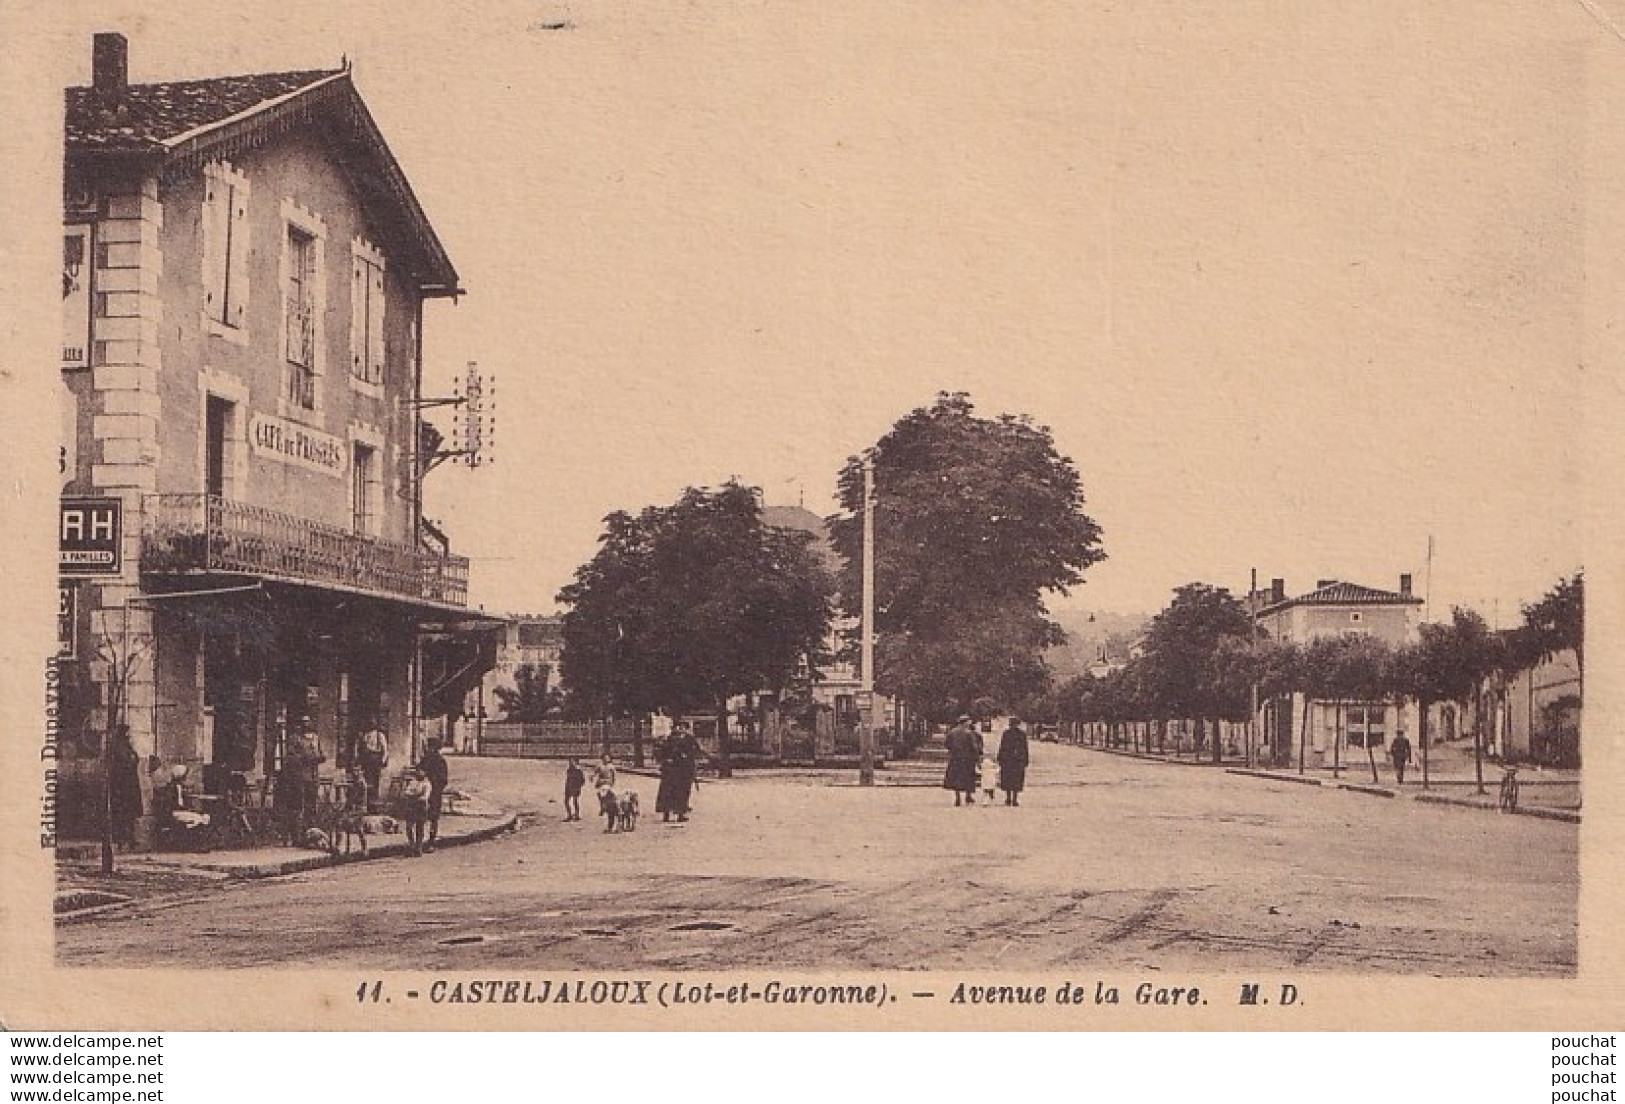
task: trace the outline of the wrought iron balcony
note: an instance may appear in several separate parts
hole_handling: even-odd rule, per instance
[[[458,606],[467,605],[468,559],[430,554],[275,510],[203,494],[147,495],[140,569],[151,576],[199,572],[227,572],[338,586],[378,594]]]

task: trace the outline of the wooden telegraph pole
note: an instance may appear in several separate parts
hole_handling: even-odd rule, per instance
[[[875,736],[874,725],[874,605],[875,601],[874,524],[875,484],[873,456],[865,456],[863,463],[864,489],[860,663],[860,786],[874,785]]]

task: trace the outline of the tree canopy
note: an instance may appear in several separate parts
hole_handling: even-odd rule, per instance
[[[1253,624],[1242,604],[1225,589],[1194,581],[1178,588],[1170,604],[1151,621],[1143,646],[1144,679],[1152,700],[1164,716],[1218,718],[1246,715],[1251,664],[1249,654],[1255,635]]]
[[[1103,558],[1098,524],[1085,513],[1082,483],[1073,463],[1057,451],[1048,429],[1023,416],[977,417],[968,395],[943,393],[932,404],[905,415],[869,452],[875,478],[877,688],[905,698],[933,720],[958,711],[984,695],[1010,706],[1044,689],[1049,677],[1040,653],[1062,639],[1043,609],[1043,595],[1079,584],[1086,569]],[[831,522],[831,541],[844,562],[839,588],[844,609],[859,613],[864,496],[863,457],[853,456],[837,477],[842,514]]]
[[[621,510],[608,516],[597,553],[558,595],[564,606],[562,672],[572,694],[599,713],[718,710],[732,695],[784,687],[807,661],[818,659],[828,631],[834,582],[812,548],[812,535],[763,524],[756,493],[734,481],[714,490],[690,488],[671,506],[647,508],[635,516]]]
[[[522,664],[514,672],[514,687],[496,686],[494,692],[505,722],[536,723],[558,716],[564,709],[563,696],[558,687],[550,685],[551,669],[549,665]]]

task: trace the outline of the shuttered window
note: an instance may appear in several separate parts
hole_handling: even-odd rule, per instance
[[[356,380],[373,385],[381,385],[384,379],[385,363],[384,318],[385,303],[384,286],[384,269],[380,259],[358,247],[353,254],[351,303],[352,307],[351,339],[352,353],[352,375]]]
[[[234,329],[245,327],[248,295],[247,262],[249,240],[248,221],[248,187],[245,178],[216,164],[205,173],[203,206],[204,310],[209,321]]]

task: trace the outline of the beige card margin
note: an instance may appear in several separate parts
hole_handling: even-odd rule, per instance
[[[1301,1030],[1315,1029],[1588,1030],[1625,1027],[1625,803],[1620,796],[1625,774],[1625,696],[1620,643],[1625,617],[1621,476],[1625,471],[1622,310],[1625,305],[1625,52],[1615,0],[1552,4],[1552,15],[1587,43],[1587,84],[1573,110],[1585,112],[1589,154],[1585,172],[1585,405],[1576,447],[1584,448],[1585,557],[1590,605],[1584,823],[1581,831],[1580,976],[1573,980],[1456,980],[1257,971],[1244,980],[1297,983],[1305,996],[1302,1008],[1237,1009],[1233,1002],[1240,975],[1157,976],[1162,984],[1189,980],[1215,995],[1212,1006],[1198,1009],[969,1009],[899,1003],[882,1010],[727,1008],[675,1011],[583,1007],[357,1006],[354,989],[371,971],[262,970],[58,969],[52,961],[52,861],[36,844],[45,656],[51,651],[56,410],[52,366],[59,332],[55,297],[39,294],[56,280],[61,85],[47,51],[58,46],[36,26],[53,6],[44,0],[7,0],[0,8],[3,199],[0,203],[4,342],[0,349],[0,409],[5,410],[7,455],[4,477],[5,619],[0,628],[0,1017],[5,1028],[226,1030],[802,1029]],[[853,973],[822,978],[943,989],[960,981],[1055,984],[1057,975]],[[828,19],[887,19],[886,5],[825,0]],[[673,974],[628,968],[621,976],[762,981],[781,976],[762,972]],[[475,974],[557,979],[594,976],[505,968]],[[1122,972],[1073,971],[1128,986],[1142,979]],[[427,984],[432,974],[382,974],[394,985]]]

